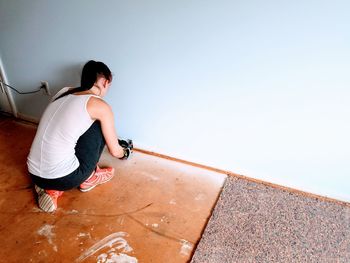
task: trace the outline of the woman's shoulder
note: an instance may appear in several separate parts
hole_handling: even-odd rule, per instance
[[[101,120],[104,116],[108,116],[112,114],[112,109],[109,104],[99,97],[91,96],[89,99],[86,107],[89,114],[93,119],[97,119]]]
[[[109,107],[109,104],[104,100],[102,100],[104,99],[98,96],[92,95],[91,95],[88,101],[88,106],[91,105],[89,106],[98,107]]]

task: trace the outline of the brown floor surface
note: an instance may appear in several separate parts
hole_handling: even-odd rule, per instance
[[[109,183],[99,186],[87,193],[82,193],[76,189],[65,192],[58,202],[59,208],[55,213],[49,214],[41,212],[37,207],[31,183],[27,175],[26,158],[37,127],[0,116],[0,262],[170,262],[188,262],[194,247],[198,241],[223,184],[225,179],[224,175],[183,164],[136,152],[132,158],[126,161],[116,160],[104,152],[100,164],[116,167],[116,176]]]

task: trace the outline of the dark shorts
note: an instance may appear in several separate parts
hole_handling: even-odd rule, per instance
[[[75,153],[80,163],[78,168],[74,171],[66,176],[54,179],[47,179],[30,174],[34,183],[41,188],[49,190],[56,190],[63,191],[75,188],[79,186],[83,182],[90,176],[96,167],[101,155],[105,145],[105,141],[102,133],[101,126],[99,121],[95,121],[90,127],[79,139],[76,145],[75,149]]]

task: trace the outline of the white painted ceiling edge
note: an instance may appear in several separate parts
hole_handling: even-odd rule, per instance
[[[114,109],[117,129],[121,136],[133,138],[138,147],[151,151],[245,175],[254,178],[350,202],[350,168],[349,163],[350,149],[349,98],[350,70],[349,31],[350,18],[347,13],[350,3],[346,1],[327,2],[283,1],[185,1],[167,2],[159,1],[145,2],[136,0],[127,2],[105,1],[69,1],[51,2],[39,0],[33,2],[0,0],[0,50],[8,78],[15,87],[28,91],[36,88],[40,80],[48,80],[54,92],[65,86],[78,85],[81,66],[89,59],[103,60],[115,74],[112,88],[106,99]],[[20,96],[13,94],[20,115],[38,119],[49,101],[47,97],[40,95]],[[103,18],[91,19],[102,6],[106,7]],[[42,19],[49,19],[50,23],[42,23]],[[98,36],[104,36],[102,45]]]

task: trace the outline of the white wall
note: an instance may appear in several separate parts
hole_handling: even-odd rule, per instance
[[[350,63],[350,2],[346,0],[270,1],[247,0],[225,1],[163,1],[159,0],[97,1],[0,0],[0,51],[9,82],[21,90],[34,90],[42,79],[47,80],[55,91],[66,85],[78,85],[80,67],[89,59],[101,60],[108,64],[116,76],[107,100],[112,106],[116,115],[116,122],[120,135],[132,138],[139,147],[180,158],[228,170],[267,181],[323,195],[350,201],[349,135]],[[44,95],[15,96],[19,113],[38,118],[49,101]]]

